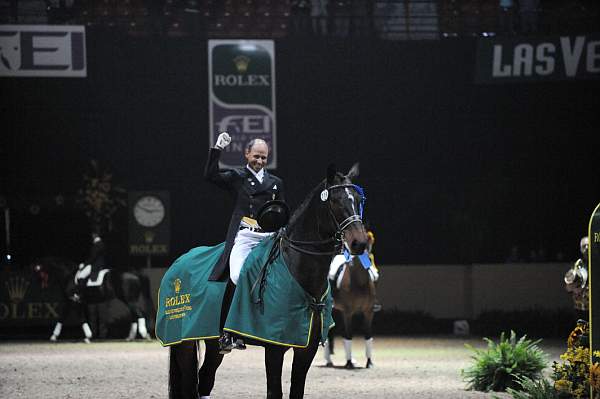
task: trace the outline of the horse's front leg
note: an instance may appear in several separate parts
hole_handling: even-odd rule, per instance
[[[364,312],[363,323],[365,342],[365,352],[367,360],[365,368],[371,368],[375,366],[372,361],[373,343],[372,330],[372,326],[373,318],[374,314],[370,306],[369,309]]]
[[[318,339],[313,339],[307,348],[294,348],[294,354],[292,366],[292,370],[290,394],[290,399],[298,399],[303,398],[305,386],[306,376],[318,349]]]
[[[210,397],[210,393],[214,386],[216,372],[223,359],[224,355],[220,354],[218,340],[215,339],[211,340],[205,340],[205,346],[206,348],[202,365],[198,373],[198,391],[201,399]]]
[[[197,345],[197,341],[184,341],[170,347],[169,378],[169,399],[196,399],[198,396],[198,377],[197,372],[198,368]]]
[[[282,399],[283,396],[281,379],[284,356],[287,349],[288,348],[274,345],[265,345],[265,360],[267,383],[267,399]]]
[[[355,369],[354,363],[352,357],[352,337],[353,339],[352,322],[353,314],[349,311],[345,311],[347,312],[343,312],[344,326],[344,332],[343,337],[346,360],[345,368],[350,369]]]

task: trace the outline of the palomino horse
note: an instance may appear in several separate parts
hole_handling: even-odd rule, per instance
[[[315,187],[292,216],[287,228],[280,231],[281,239],[275,241],[275,245],[280,245],[280,250],[287,264],[290,273],[306,293],[314,298],[322,298],[328,289],[328,268],[334,254],[340,252],[343,241],[354,255],[364,252],[367,242],[367,235],[362,222],[361,214],[364,198],[361,188],[353,184],[351,179],[358,175],[357,163],[346,176],[336,172],[333,166],[328,167],[327,179]],[[216,372],[224,357],[219,352],[217,339],[206,339],[203,363],[198,370],[197,340],[184,341],[170,347],[170,364],[169,397],[189,399],[208,398],[214,385]],[[316,353],[321,336],[321,328],[311,328],[307,347],[293,347],[294,353],[291,376],[290,398],[296,399],[304,396],[306,376]],[[253,341],[248,344],[264,346],[267,383],[267,399],[283,398],[281,378],[284,354],[290,347],[262,341]],[[312,308],[312,317],[316,319],[319,315],[317,308]]]
[[[76,263],[66,259],[55,257],[45,257],[33,262],[32,268],[35,275],[40,279],[43,288],[56,283],[63,294],[64,300],[59,319],[52,333],[51,340],[55,342],[61,333],[64,320],[73,312],[77,312],[85,337],[85,343],[90,341],[92,334],[88,321],[90,310],[98,313],[98,305],[113,299],[118,299],[126,305],[131,315],[132,325],[128,339],[133,338],[138,331],[143,338],[150,338],[145,326],[144,309],[147,305],[152,303],[147,286],[138,275],[128,272],[121,272],[110,269],[105,269],[96,275],[92,275],[87,283],[82,288],[82,292],[78,292],[78,288],[73,279],[78,268]],[[132,331],[135,324],[136,330]],[[153,309],[149,309],[151,314]]]
[[[352,323],[354,315],[361,314],[362,316],[367,361],[365,367],[369,368],[373,367],[372,356],[372,324],[374,313],[374,305],[376,301],[376,292],[375,285],[371,278],[369,271],[363,266],[359,258],[355,256],[345,264],[345,270],[341,279],[340,288],[333,291],[334,305],[334,309],[338,311],[343,320],[343,328],[342,335],[344,339],[344,347],[346,355],[346,361],[345,368],[352,369],[355,367],[352,357],[352,353],[351,348],[352,344],[353,332]],[[331,368],[333,365],[330,354],[331,354],[333,345],[333,333],[330,332],[329,340],[325,345],[324,353],[327,364]]]

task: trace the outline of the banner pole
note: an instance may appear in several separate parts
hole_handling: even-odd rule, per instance
[[[5,256],[7,261],[11,261],[10,248],[10,210],[7,206],[4,210],[5,228],[5,234],[6,252]]]

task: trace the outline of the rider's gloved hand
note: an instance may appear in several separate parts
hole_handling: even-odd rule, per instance
[[[231,143],[231,138],[228,134],[227,132],[222,132],[218,137],[215,146],[215,148],[222,150]]]

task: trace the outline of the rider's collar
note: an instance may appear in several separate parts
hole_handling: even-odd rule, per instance
[[[255,172],[247,163],[246,167],[256,178],[261,184],[263,182],[264,174],[265,172],[263,167],[259,172]]]

